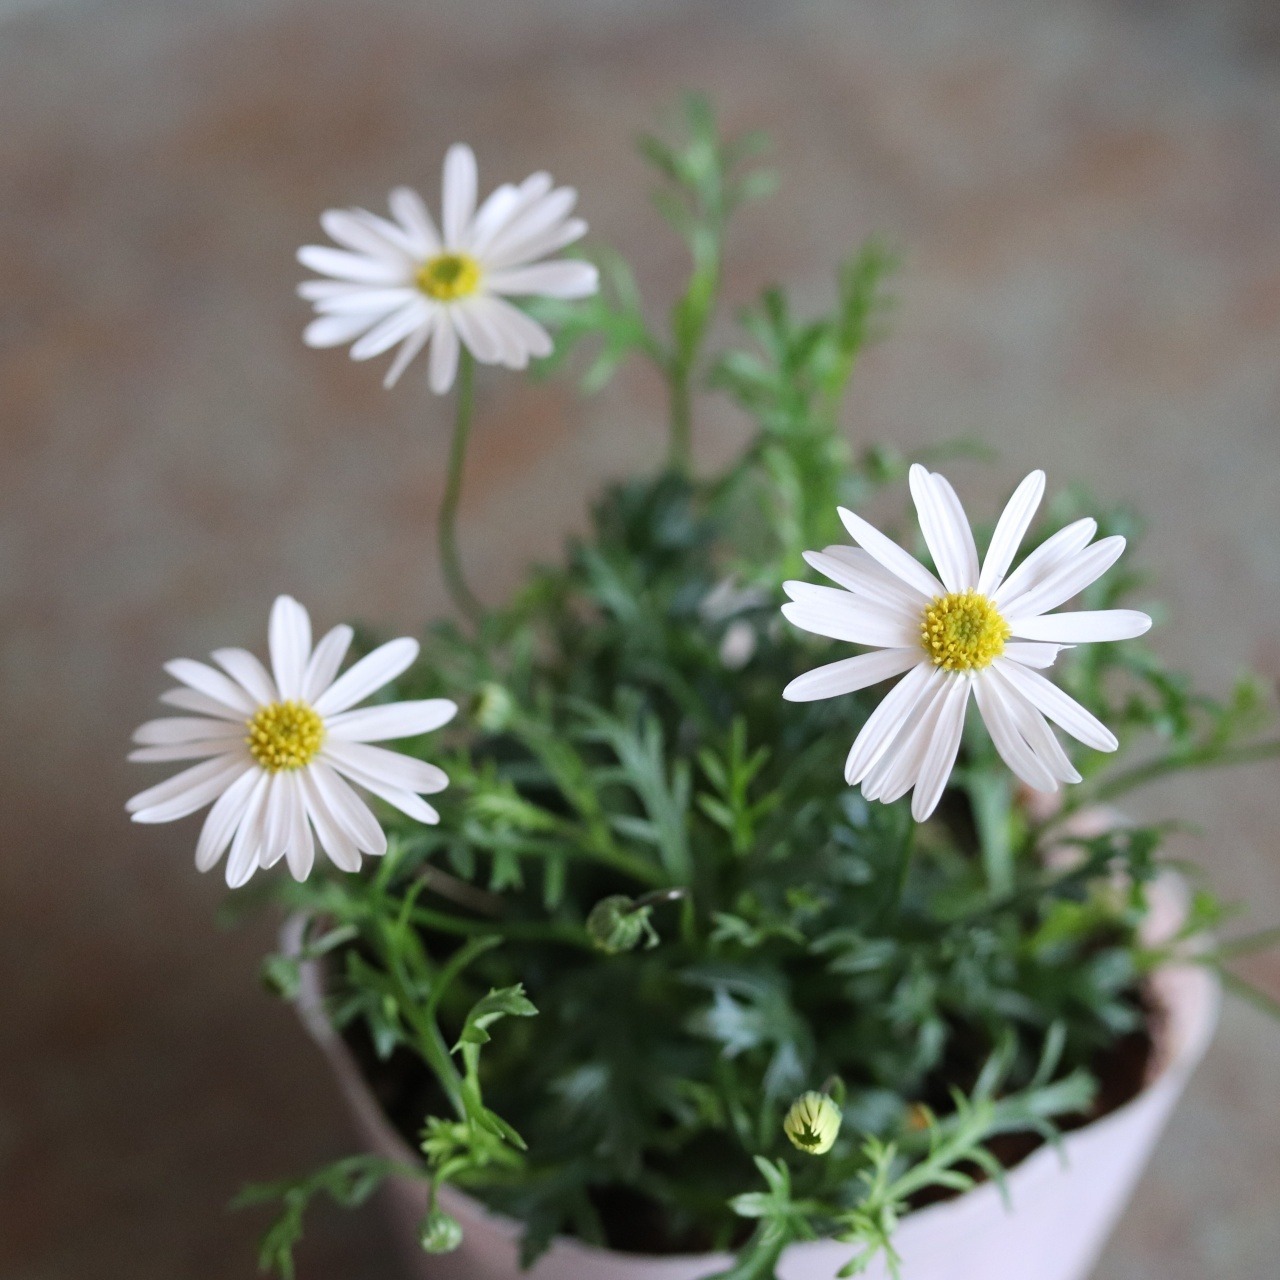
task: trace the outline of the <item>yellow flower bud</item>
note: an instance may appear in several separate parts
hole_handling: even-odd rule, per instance
[[[810,1090],[801,1095],[792,1105],[783,1123],[784,1133],[796,1148],[809,1154],[820,1155],[830,1150],[839,1132],[842,1120],[842,1113],[834,1101],[825,1094]]]

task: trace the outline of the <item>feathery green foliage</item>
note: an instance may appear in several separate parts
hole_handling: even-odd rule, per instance
[[[999,1135],[1043,1137],[1091,1116],[1098,1065],[1121,1039],[1144,1028],[1143,978],[1170,953],[1140,938],[1164,830],[1121,824],[1087,838],[1071,837],[1070,816],[1167,773],[1276,755],[1277,743],[1257,739],[1267,699],[1247,680],[1223,704],[1196,692],[1140,642],[1085,647],[1060,659],[1061,683],[1121,736],[1116,759],[1071,746],[1085,781],[1048,815],[1019,795],[985,734],[972,733],[935,818],[917,828],[905,803],[869,803],[843,783],[843,757],[880,693],[788,705],[780,690],[830,650],[778,616],[780,582],[804,571],[800,552],[840,540],[836,504],[858,506],[905,479],[910,460],[880,446],[853,455],[838,425],[843,396],[865,345],[882,331],[894,255],[873,241],[840,265],[829,312],[802,320],[774,287],[741,316],[742,344],[708,354],[730,212],[768,186],[747,164],[760,144],[722,142],[706,104],[693,102],[684,144],[642,143],[664,183],[658,206],[687,244],[693,270],[662,331],[652,327],[632,275],[617,259],[604,262],[607,290],[583,304],[546,304],[561,333],[559,356],[596,341],[584,380],[595,390],[630,353],[653,360],[671,387],[670,467],[608,489],[561,565],[541,569],[471,637],[446,624],[432,631],[421,662],[388,697],[453,696],[466,708],[450,735],[442,825],[425,829],[387,808],[390,851],[372,874],[275,883],[277,898],[309,916],[308,949],[325,962],[332,1020],[404,1083],[393,1116],[425,1154],[418,1177],[461,1188],[524,1222],[526,1261],[562,1232],[632,1250],[736,1250],[728,1280],[766,1280],[788,1242],[828,1234],[850,1243],[849,1275],[892,1253],[893,1226],[921,1197],[1000,1177]],[[252,1195],[284,1202],[262,1260],[287,1277],[305,1201],[318,1190],[354,1202],[387,1166],[360,1160]],[[689,465],[694,390],[724,392],[756,426],[748,447],[722,474],[695,478]],[[818,1158],[791,1149],[781,1123],[796,1094],[825,1086],[845,1115],[834,1149]],[[1142,587],[1117,572],[1088,591],[1086,607],[1110,607]],[[1068,493],[1033,536],[1043,538],[1093,504]],[[268,976],[286,996],[296,987],[296,960],[273,958]],[[1212,898],[1199,896],[1187,932],[1222,918]],[[457,1233],[430,1214],[423,1237],[449,1247]],[[1102,517],[1102,532],[1136,532],[1129,514]]]

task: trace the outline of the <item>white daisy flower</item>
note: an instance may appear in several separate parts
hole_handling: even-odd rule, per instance
[[[313,303],[318,316],[305,330],[304,341],[311,347],[330,347],[352,342],[350,357],[361,361],[400,346],[383,384],[391,387],[429,340],[429,383],[435,393],[447,393],[454,380],[461,341],[478,361],[518,369],[552,352],[552,339],[541,325],[504,299],[510,296],[582,297],[595,292],[599,283],[595,266],[578,260],[541,260],[581,238],[588,225],[569,215],[578,197],[571,187],[554,188],[549,174],[536,172],[518,186],[503,184],[476,211],[477,175],[475,155],[466,144],[450,147],[443,165],[441,231],[437,228],[423,200],[411,189],[398,186],[388,197],[393,221],[358,208],[326,211],[320,219],[324,229],[342,248],[308,244],[298,251],[299,262],[329,279],[305,281],[298,293]]]
[[[1117,535],[1094,542],[1095,520],[1081,519],[1050,537],[1011,573],[1007,573],[1044,492],[1045,473],[1035,470],[1018,487],[1002,513],[981,568],[971,529],[956,493],[944,477],[915,464],[909,481],[924,537],[939,576],[851,511],[840,509],[841,520],[861,549],[838,545],[804,555],[807,562],[842,589],[791,581],[783,585],[791,600],[782,611],[794,625],[823,636],[871,647],[875,650],[818,668],[791,681],[782,696],[796,702],[842,695],[899,675],[904,676],[867,719],[848,756],[844,775],[870,799],[893,802],[913,788],[912,817],[923,822],[936,807],[957,755],[970,692],[1001,756],[1016,775],[1033,788],[1047,792],[1080,778],[1046,721],[1052,721],[1087,746],[1107,752],[1117,749],[1117,739],[1097,718],[1038,672],[1052,665],[1061,649],[1078,643],[1127,639],[1146,633],[1152,619],[1132,609],[1050,613],[1100,577],[1121,555],[1126,541]]]
[[[229,848],[225,879],[233,889],[246,883],[258,867],[268,868],[284,857],[295,879],[304,880],[312,869],[316,838],[334,865],[345,871],[358,871],[362,854],[381,856],[388,846],[383,828],[351,783],[424,823],[438,823],[439,813],[420,797],[446,788],[449,779],[437,766],[370,744],[430,732],[451,720],[458,709],[450,699],[431,699],[351,709],[412,665],[420,649],[415,639],[401,638],[382,645],[337,676],[353,635],[350,626],[336,626],[312,648],[308,610],[287,595],[275,600],[269,623],[270,672],[254,655],[240,648],[218,649],[211,656],[220,669],[189,659],[173,659],[164,669],[182,685],[161,695],[161,701],[195,715],[152,720],[136,730],[130,761],[201,760],[198,764],[131,798],[126,807],[136,823],[162,823],[182,818],[213,802],[196,846],[196,867],[209,871]]]

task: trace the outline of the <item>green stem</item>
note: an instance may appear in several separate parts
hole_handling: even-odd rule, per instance
[[[914,849],[917,825],[913,820],[908,827],[899,851],[898,864],[895,871],[893,885],[892,910],[895,915],[900,913],[906,890]]]
[[[503,936],[516,941],[533,941],[560,944],[587,950],[590,946],[583,938],[580,931],[571,927],[533,922],[504,922],[499,926],[490,920],[465,920],[415,905],[408,917],[416,925],[461,937],[480,937],[492,935],[495,928],[500,928]]]
[[[1187,770],[1224,767],[1261,761],[1280,755],[1280,740],[1272,740],[1233,748],[1224,748],[1212,745],[1189,751],[1170,754],[1101,779],[1093,791],[1091,799],[1096,801],[1107,800],[1166,775]]]
[[[1242,999],[1259,1011],[1276,1020],[1280,1020],[1280,1001],[1224,968],[1220,966],[1212,965],[1227,992]]]
[[[484,617],[483,607],[468,587],[463,574],[458,551],[456,531],[457,514],[461,496],[464,467],[473,406],[474,360],[465,346],[460,354],[457,385],[456,416],[450,451],[446,487],[439,513],[438,543],[442,569],[448,591],[455,605],[474,623],[478,624]]]
[[[971,772],[968,781],[968,790],[989,890],[992,897],[999,899],[1009,895],[1014,885],[1013,845],[1010,828],[1012,783],[1002,774],[975,767]]]
[[[1274,926],[1219,943],[1213,951],[1213,958],[1220,961],[1250,954],[1254,952],[1280,946],[1280,926]]]
[[[424,1009],[405,972],[395,946],[384,937],[382,929],[376,929],[374,935],[386,972],[394,984],[400,1013],[414,1035],[420,1055],[436,1077],[459,1118],[465,1120],[467,1115],[463,1097],[463,1081],[434,1017]]]
[[[683,475],[688,474],[691,468],[691,420],[690,369],[681,362],[673,365],[670,371],[670,443],[668,463],[671,469]]]

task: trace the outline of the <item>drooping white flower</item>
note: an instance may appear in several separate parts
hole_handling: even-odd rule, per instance
[[[577,197],[572,187],[554,188],[549,174],[538,171],[518,185],[502,184],[476,209],[477,171],[474,153],[465,144],[454,144],[446,155],[443,168],[441,225],[439,230],[421,198],[409,188],[399,186],[389,194],[390,220],[358,208],[325,211],[320,220],[326,233],[342,247],[307,245],[298,250],[299,262],[329,279],[303,281],[298,293],[312,302],[318,315],[305,330],[304,341],[313,348],[351,344],[350,357],[362,361],[400,346],[383,383],[392,387],[410,361],[430,342],[429,380],[432,390],[443,395],[454,382],[461,341],[479,362],[523,369],[531,358],[551,354],[552,339],[541,325],[505,299],[512,296],[583,297],[598,287],[596,267],[578,260],[543,260],[583,236],[588,226],[570,214]]]
[[[981,567],[970,526],[954,489],[944,477],[916,464],[910,471],[910,490],[938,576],[856,514],[841,508],[840,517],[859,547],[833,546],[804,558],[838,588],[789,581],[783,613],[794,625],[826,637],[871,647],[875,650],[820,667],[793,680],[782,695],[790,701],[810,701],[845,694],[902,675],[859,732],[846,763],[845,778],[869,799],[893,802],[913,788],[912,817],[921,822],[935,809],[956,758],[970,693],[1001,756],[1018,777],[1036,790],[1055,791],[1060,783],[1081,780],[1047,721],[1098,751],[1115,751],[1118,740],[1097,718],[1038,672],[1051,666],[1062,649],[1079,643],[1128,639],[1148,631],[1152,619],[1132,609],[1051,613],[1102,575],[1122,553],[1126,541],[1117,535],[1093,542],[1097,522],[1083,518],[1055,534],[1008,572],[1045,489],[1044,472],[1033,471],[1018,487],[1002,513]]]
[[[379,856],[387,850],[386,833],[352,783],[424,823],[439,822],[437,811],[420,797],[446,788],[449,779],[439,767],[371,744],[426,733],[448,723],[458,709],[450,699],[432,699],[352,709],[410,666],[420,650],[417,641],[404,637],[382,645],[337,675],[354,633],[347,625],[334,626],[313,648],[308,610],[287,595],[275,600],[269,623],[270,671],[247,649],[219,649],[211,655],[218,668],[188,659],[173,659],[164,669],[182,685],[161,695],[161,701],[194,715],[154,719],[136,730],[131,761],[202,761],[133,797],[125,806],[136,823],[162,823],[182,818],[212,803],[196,846],[196,866],[202,871],[210,870],[229,849],[225,880],[234,889],[284,857],[295,879],[304,880],[312,869],[316,840],[340,870],[358,871],[362,854]]]

